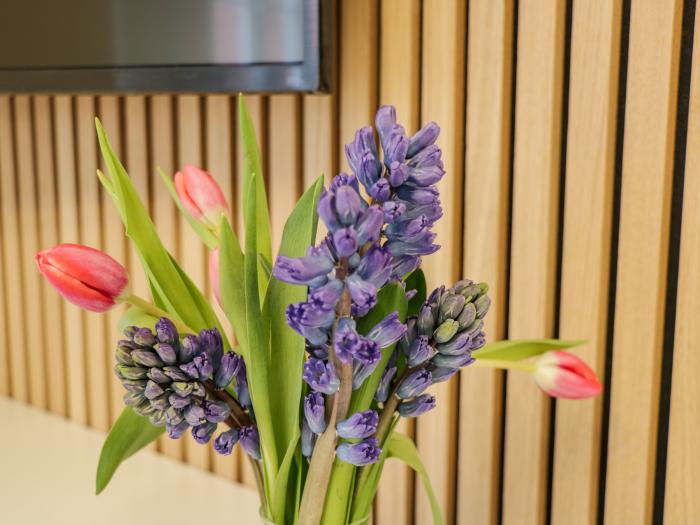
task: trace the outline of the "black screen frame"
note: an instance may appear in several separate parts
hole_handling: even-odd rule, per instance
[[[38,69],[0,68],[0,92],[20,93],[25,92],[147,93],[170,92],[224,93],[239,92],[329,92],[333,36],[331,29],[332,20],[331,3],[326,0],[304,0],[304,61],[295,63],[265,63],[214,65],[123,66],[113,67],[75,67]]]

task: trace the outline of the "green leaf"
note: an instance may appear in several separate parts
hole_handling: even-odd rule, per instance
[[[299,409],[301,402],[303,364],[305,355],[305,339],[288,326],[285,319],[285,311],[289,304],[305,300],[307,296],[307,288],[303,286],[291,285],[273,278],[268,286],[263,312],[264,322],[269,325],[270,341],[270,384],[276,386],[269,393],[271,415],[275,423],[275,435],[277,451],[281,455],[292,437],[299,430]],[[291,257],[302,257],[315,238],[317,222],[316,204],[323,186],[323,180],[319,177],[316,181],[301,197],[285,224],[279,254]]]
[[[424,272],[419,267],[406,278],[406,291],[412,290],[416,290],[416,294],[414,296],[408,303],[407,316],[413,316],[418,314],[421,307],[427,296],[427,287]]]
[[[129,308],[122,314],[117,323],[117,329],[120,333],[123,332],[126,327],[130,326],[147,327],[155,331],[155,324],[159,319],[141,309],[133,306]]]
[[[401,460],[416,472],[420,477],[430,503],[434,525],[443,525],[444,523],[438,500],[435,494],[427,472],[421,460],[417,449],[412,439],[405,435],[394,431],[387,444],[388,452],[388,458],[395,458]]]
[[[132,409],[127,407],[122,412],[112,428],[105,441],[102,448],[97,469],[96,480],[96,493],[100,494],[110,481],[119,465],[132,455],[153,441],[163,432],[165,428],[152,426],[147,418],[137,415]]]
[[[273,485],[271,503],[271,511],[276,523],[284,523],[284,517],[287,503],[288,489],[290,470],[294,460],[297,449],[297,444],[300,438],[299,430],[289,443]]]
[[[248,363],[247,346],[247,324],[245,290],[245,281],[240,277],[244,275],[244,255],[240,248],[240,244],[226,217],[223,217],[220,226],[219,271],[220,290],[224,311],[240,344],[243,357]]]
[[[256,229],[257,252],[262,254],[268,261],[272,261],[271,242],[271,230],[267,200],[262,168],[261,156],[253,124],[244,102],[242,94],[240,94],[238,100],[238,109],[239,125],[243,155],[243,177],[242,206],[244,213],[244,217],[248,217],[248,208],[252,205],[256,207],[255,220],[257,225]],[[254,203],[249,201],[250,183],[255,180],[256,190]],[[261,286],[261,297],[264,296],[264,290]]]
[[[172,178],[169,176],[159,167],[158,172],[172,198],[176,204],[179,210],[195,232],[206,245],[210,249],[214,249],[218,245],[218,241],[212,232],[199,221],[193,217],[183,205],[179,197]]]
[[[488,344],[476,351],[472,354],[475,359],[501,360],[516,361],[539,355],[551,350],[561,349],[574,347],[587,342],[583,340],[534,339],[524,339],[522,340],[506,340]]]

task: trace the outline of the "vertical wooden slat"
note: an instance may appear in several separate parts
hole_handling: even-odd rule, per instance
[[[158,166],[162,168],[165,173],[172,176],[175,170],[175,157],[173,105],[173,98],[168,95],[156,95],[151,98],[150,125],[150,137],[152,165],[148,167],[152,171]],[[177,252],[177,216],[176,207],[169,194],[157,179],[154,183],[154,188],[152,200],[153,216],[161,240],[168,251],[175,256]],[[159,439],[158,447],[161,451],[170,457],[177,459],[183,459],[183,440],[174,440],[164,436]]]
[[[615,153],[615,145],[621,6],[619,2],[575,2],[573,8],[568,123],[568,130],[559,336],[565,339],[586,339],[589,343],[573,351],[586,361],[602,379],[606,347],[611,225]],[[581,401],[557,401],[557,408],[553,473],[552,522],[563,524],[591,524],[595,522],[597,511],[598,477],[602,397]]]
[[[557,0],[546,1],[528,0],[519,4],[514,160],[509,327],[509,337],[514,338],[548,337],[553,335],[557,241],[562,82],[565,3]],[[515,372],[508,374],[506,415],[503,514],[504,523],[521,525],[543,523],[545,508],[549,402],[527,374]]]
[[[3,269],[6,295],[11,301],[7,311],[7,320],[11,390],[12,396],[20,401],[27,402],[29,398],[23,336],[23,298],[21,284],[21,262],[18,256],[21,252],[19,234],[19,212],[17,198],[16,170],[14,155],[14,143],[11,108],[11,100],[9,96],[0,96],[0,192],[2,200],[0,211],[2,217]]]
[[[345,171],[349,169],[343,146],[353,140],[355,131],[359,128],[373,123],[377,105],[378,30],[378,2],[371,0],[359,0],[353,1],[343,0],[340,6],[340,33],[342,41],[340,45],[339,98],[339,115],[340,169]]]
[[[202,116],[200,110],[200,97],[193,95],[182,95],[177,98],[178,108],[177,120],[178,138],[178,151],[179,165],[191,164],[200,167],[202,163]],[[200,240],[181,215],[179,222],[180,231],[179,236],[181,249],[178,258],[183,270],[189,274],[193,281],[201,290],[205,291],[206,275],[205,253]],[[201,468],[209,469],[209,453],[208,448],[195,442],[190,433],[185,436],[185,444],[186,460],[190,463]]]
[[[206,168],[217,181],[230,204],[232,203],[234,180],[232,169],[233,144],[232,129],[231,100],[228,95],[212,95],[206,97],[206,155],[207,163]],[[221,456],[212,450],[212,466],[214,472],[230,479],[236,479],[238,474],[236,454],[240,451],[240,447],[235,447],[236,453],[229,456]],[[226,324],[226,317],[216,300],[212,289],[210,288],[209,299],[222,323]]]
[[[463,266],[465,277],[489,283],[492,305],[487,318],[486,333],[490,341],[503,339],[505,332],[506,273],[508,249],[511,131],[513,5],[511,1],[493,3],[487,0],[474,0],[469,3],[468,27],[466,163]],[[502,371],[466,368],[461,374],[460,383],[459,454],[457,504],[457,523],[495,524],[498,517],[500,467]]]
[[[272,230],[272,249],[274,258],[279,247],[285,222],[293,209],[300,194],[301,182],[301,164],[300,149],[301,141],[299,121],[300,115],[300,102],[297,95],[274,95],[269,98],[268,133],[269,146],[268,155],[268,197],[270,205],[270,215]]]
[[[320,95],[313,94],[303,96],[303,144],[302,148],[303,168],[303,189],[308,188],[316,179],[319,175],[324,174],[328,181],[337,171],[338,158],[337,153],[337,116],[334,106],[336,94]]]
[[[79,199],[76,173],[74,129],[73,102],[70,96],[61,95],[54,98],[54,127],[56,166],[56,174],[59,208],[59,238],[61,242],[80,243]],[[68,409],[69,417],[79,423],[88,423],[86,372],[86,358],[81,309],[65,301],[61,301],[63,312],[63,338],[66,351],[66,378],[68,390]]]
[[[439,123],[441,132],[438,142],[442,149],[446,174],[439,185],[444,216],[436,223],[437,243],[443,247],[437,254],[425,257],[423,265],[428,281],[429,290],[444,282],[453,283],[460,277],[461,229],[464,148],[464,85],[466,2],[462,0],[427,0],[423,7],[422,34],[423,48],[422,52],[421,121],[433,120]],[[438,407],[417,420],[417,444],[434,485],[448,524],[454,521],[456,460],[456,430],[457,384],[454,380],[436,385],[432,390],[438,400]],[[416,487],[416,521],[419,525],[432,523],[430,508],[422,488]]]
[[[700,326],[697,321],[697,314],[700,310],[700,79],[700,13],[696,11],[688,128],[686,151],[685,180],[678,289],[676,308],[673,373],[664,512],[664,522],[670,525],[691,524],[700,516],[700,501],[697,496],[700,492],[700,449],[697,444],[700,431],[700,356],[697,351],[697,342],[700,338]]]
[[[51,101],[47,95],[34,96],[34,135],[36,158],[38,213],[40,221],[39,244],[42,249],[59,244],[58,235],[56,185],[54,174],[54,156],[52,126]],[[61,308],[60,304],[61,298],[43,278],[41,284],[41,301],[44,323],[43,334],[43,345],[46,350],[45,354],[47,373],[48,408],[53,412],[65,416],[67,412],[65,380],[65,359],[63,341],[55,336],[62,332]]]
[[[414,133],[419,127],[420,80],[419,76],[420,60],[420,2],[416,0],[387,0],[381,3],[380,24],[380,52],[379,103],[396,106],[397,119],[406,129],[408,134]],[[389,461],[385,464],[380,484],[375,507],[375,524],[387,525],[394,524],[398,525],[411,523],[413,515],[413,487],[414,479],[411,471],[402,463]],[[414,430],[414,421],[410,419],[401,419],[396,430],[412,436]]]
[[[3,228],[3,216],[0,212],[0,346],[0,396],[9,396],[11,393],[10,377],[9,340],[7,329],[7,319],[11,305],[11,299],[6,292],[5,283],[5,276],[2,269],[6,267],[4,255],[4,247],[2,241],[4,237]],[[0,178],[3,178],[3,157],[2,145],[0,145]],[[3,203],[2,196],[2,183],[0,183],[0,207]],[[0,114],[0,119],[4,118],[1,112]]]
[[[20,250],[17,254],[21,271],[18,277],[22,283],[24,327],[24,335],[22,348],[26,356],[29,392],[29,402],[44,409],[47,405],[46,395],[44,347],[41,333],[36,327],[43,327],[39,283],[40,275],[36,270],[33,258],[39,249],[38,236],[37,204],[32,130],[31,103],[29,95],[15,96],[14,104],[16,155],[16,176],[18,191],[18,200],[17,204],[20,242]]]
[[[605,523],[651,523],[652,512],[661,356],[662,352],[672,173],[682,1],[634,2],[631,6],[620,221],[610,422],[608,441],[608,469],[606,481]]]

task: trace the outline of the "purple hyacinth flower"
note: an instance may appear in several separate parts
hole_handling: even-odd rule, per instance
[[[157,383],[162,384],[166,384],[171,382],[171,379],[164,373],[163,369],[157,368],[150,368],[146,373],[147,377]],[[141,368],[137,368],[142,372],[145,372],[145,369]],[[131,379],[140,379],[140,377],[132,377]],[[122,366],[121,370],[123,371],[125,370]]]
[[[419,369],[411,373],[399,386],[397,390],[397,396],[402,399],[410,398],[419,395],[432,384],[432,376],[429,370],[423,369]]]
[[[441,246],[432,243],[436,236],[434,232],[427,231],[424,235],[420,235],[411,241],[389,241],[386,245],[387,249],[395,256],[400,256],[404,255],[417,256],[429,255],[436,252]]]
[[[376,365],[379,361],[381,357],[380,345],[376,341],[366,338],[362,338],[360,347],[354,356],[357,361],[365,365]]]
[[[280,255],[277,259],[273,271],[273,276],[282,281],[292,284],[307,285],[317,278],[327,274],[334,268],[334,262],[328,255],[320,251],[312,251],[312,253],[303,257],[297,258],[291,258]]]
[[[336,454],[338,458],[347,463],[357,466],[364,466],[376,462],[381,454],[377,438],[368,438],[358,443],[343,443],[337,447]]]
[[[220,389],[226,388],[232,380],[241,364],[242,358],[233,352],[227,352],[222,358],[219,368],[215,371],[214,379],[215,385]]]
[[[211,438],[217,427],[218,426],[214,423],[207,422],[200,425],[196,426],[192,428],[192,435],[197,443],[201,444],[205,444],[209,442]]]
[[[406,332],[406,325],[400,322],[397,312],[392,312],[376,325],[370,331],[367,337],[376,342],[380,348],[385,348],[397,342]]]
[[[356,322],[351,318],[347,317],[343,317],[339,319],[335,329],[333,339],[335,354],[344,364],[351,364],[354,356],[362,348],[362,340],[356,330]]]
[[[390,224],[398,221],[406,210],[406,204],[398,201],[390,200],[392,201],[387,201],[382,204],[382,208],[384,215],[384,219],[386,223]]]
[[[369,242],[378,242],[380,238],[381,230],[384,223],[384,213],[378,205],[372,205],[367,208],[360,216],[355,227],[357,235],[358,244],[361,246]]]
[[[324,346],[307,346],[306,350],[309,354],[309,356],[315,358],[324,360],[328,359],[329,354],[327,346],[323,345]]]
[[[389,279],[391,275],[393,258],[388,250],[374,243],[362,257],[359,264],[356,269],[355,273],[364,280],[373,285],[376,289],[380,289]]]
[[[393,378],[397,372],[397,368],[395,366],[391,367],[387,367],[382,375],[381,379],[378,386],[377,391],[375,394],[375,399],[379,402],[383,403],[387,401],[389,394],[391,383]]]
[[[153,347],[160,359],[167,365],[173,365],[177,363],[177,353],[175,349],[172,344],[166,343],[156,343]]]
[[[146,385],[144,392],[145,397],[150,400],[155,398],[163,394],[164,392],[163,388],[157,383],[153,381],[149,380]]]
[[[245,452],[255,460],[261,460],[259,434],[256,426],[245,426],[240,429],[239,438],[241,445]]]
[[[231,455],[233,448],[239,439],[239,432],[236,428],[232,428],[218,435],[214,442],[214,448],[216,452],[222,455]]]
[[[376,432],[378,423],[378,415],[376,411],[372,410],[367,410],[353,414],[351,417],[337,423],[336,430],[339,436],[346,439],[359,438],[365,438],[371,436]]]
[[[346,281],[353,303],[354,313],[360,317],[366,314],[377,302],[377,288],[369,282],[363,280],[356,272],[346,279]]]
[[[185,409],[184,414],[185,420],[192,426],[197,426],[203,424],[207,422],[205,415],[204,408],[199,404],[193,404]]]
[[[150,329],[145,327],[143,328],[138,328],[133,335],[133,342],[141,346],[148,347],[152,346],[158,341]]]
[[[312,345],[322,345],[327,342],[328,334],[328,330],[336,317],[333,309],[326,309],[304,302],[289,304],[285,312],[287,323],[290,327],[306,338]]]
[[[333,310],[341,296],[344,289],[344,285],[343,282],[337,279],[332,279],[325,284],[310,291],[307,302],[314,307],[320,310]]]
[[[310,358],[304,363],[303,378],[312,389],[330,395],[334,394],[339,388],[340,382],[332,362],[327,362],[314,358]]]
[[[381,176],[381,165],[379,161],[372,129],[368,125],[357,131],[353,142],[345,146],[346,157],[352,170],[367,189],[371,185]]]
[[[396,124],[396,111],[394,106],[388,105],[382,105],[378,110],[375,117],[375,125],[380,138],[380,142],[384,145],[390,133]]]
[[[334,204],[335,196],[334,192],[329,191],[324,188],[319,198],[317,209],[318,215],[331,233],[335,232],[341,225],[337,217]]]
[[[460,332],[447,343],[440,343],[436,345],[436,350],[441,354],[449,356],[460,356],[470,349],[471,343],[471,338],[469,332]],[[464,297],[460,295],[459,297]]]
[[[225,403],[221,401],[205,401],[203,404],[205,417],[209,422],[218,423],[225,421],[231,413],[229,406]]]
[[[368,194],[376,200],[376,201],[383,202],[387,200],[391,197],[391,186],[388,180],[384,178],[379,178],[368,190]]]
[[[349,257],[358,250],[358,243],[357,236],[353,228],[340,228],[333,235],[333,242],[336,251],[340,257]]]
[[[175,393],[169,394],[168,400],[171,406],[177,409],[186,408],[193,400],[189,397],[182,397]]]
[[[161,367],[165,365],[155,352],[148,350],[133,350],[130,355],[133,361],[137,364],[143,367]]]
[[[422,187],[416,187],[407,185],[403,185],[396,190],[397,195],[400,199],[414,204],[421,205],[433,204],[439,199],[439,192],[434,186]]]
[[[353,390],[359,389],[362,385],[367,377],[368,377],[373,373],[377,366],[378,361],[372,364],[367,365],[362,363],[356,360],[353,364]]]
[[[435,351],[429,344],[428,336],[420,335],[415,338],[408,351],[407,360],[409,367],[415,367],[420,365],[435,355]]]
[[[440,130],[439,126],[434,122],[430,122],[424,126],[409,139],[407,155],[408,157],[412,157],[425,148],[431,145],[436,141],[438,136],[439,136]]]
[[[216,328],[206,330],[202,330],[199,335],[201,348],[206,354],[214,369],[218,369],[223,353],[223,344],[221,336],[219,332]],[[211,375],[211,372],[205,376]]]
[[[187,363],[182,364],[179,366],[180,370],[186,374],[189,378],[194,379],[199,379],[200,375],[198,363],[193,360]]]
[[[458,372],[458,368],[438,367],[431,365],[429,368],[431,372],[433,383],[437,383],[449,380],[452,376]]]
[[[394,279],[400,280],[418,268],[421,263],[420,257],[413,255],[403,255],[393,258],[393,262],[390,277]]]
[[[420,168],[433,166],[442,164],[441,157],[442,152],[438,146],[433,144],[424,148],[411,157],[408,163],[411,166]]]
[[[354,225],[356,220],[362,209],[362,199],[355,189],[348,185],[342,185],[335,192],[335,209],[339,222],[346,226]]]
[[[301,451],[303,456],[308,458],[312,455],[316,440],[317,436],[311,429],[306,419],[302,420],[301,439]]]
[[[409,174],[409,169],[407,165],[403,163],[398,161],[394,161],[389,167],[389,173],[388,178],[389,182],[392,187],[397,187],[405,183],[408,178]]]
[[[199,378],[206,379],[210,377],[213,372],[214,368],[213,364],[210,359],[207,353],[202,352],[194,358],[192,362],[196,367],[199,374]]]
[[[412,400],[408,401],[403,401],[398,408],[399,414],[404,417],[417,417],[436,407],[436,398],[432,395],[424,394]]]
[[[435,355],[431,360],[432,364],[437,367],[448,368],[460,368],[470,364],[475,361],[471,356],[471,351],[468,351],[461,355],[451,356],[440,354]]]
[[[324,432],[327,425],[325,417],[325,405],[324,396],[319,392],[310,392],[304,399],[304,413],[310,429],[316,434],[320,434]]]
[[[157,339],[162,343],[166,343],[174,346],[178,344],[179,340],[179,334],[173,322],[166,317],[161,317],[155,324]]]
[[[383,144],[384,154],[384,162],[387,167],[391,168],[396,164],[403,164],[406,159],[409,141],[405,134],[405,131],[403,127],[397,124],[392,129],[387,139]],[[396,187],[401,184],[401,182],[398,184],[391,184]]]
[[[178,358],[181,363],[186,363],[192,360],[195,355],[199,353],[200,350],[198,338],[192,334],[187,334],[183,339],[180,345]]]
[[[408,241],[427,230],[433,225],[426,217],[422,215],[413,219],[393,223],[386,228],[385,233],[388,238],[392,239]]]
[[[444,167],[441,162],[433,166],[421,167],[408,167],[406,173],[406,182],[413,186],[422,187],[433,186],[442,179],[445,174]]]
[[[189,425],[185,420],[177,424],[171,425],[166,422],[166,429],[168,436],[172,439],[179,439],[189,427]]]
[[[247,372],[244,360],[241,359],[235,375],[235,382],[234,391],[240,404],[245,407],[251,407],[252,403],[248,386],[247,377]]]

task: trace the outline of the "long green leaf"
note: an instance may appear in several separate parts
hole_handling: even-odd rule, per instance
[[[439,503],[434,491],[427,472],[421,460],[417,449],[412,439],[405,435],[394,431],[388,443],[388,458],[395,458],[404,462],[417,473],[420,477],[430,503],[434,525],[443,525],[444,523],[442,514]]]
[[[574,347],[585,343],[585,340],[532,339],[526,339],[522,340],[507,340],[491,343],[472,353],[475,359],[504,360],[517,361],[538,355],[551,350],[561,349]]]
[[[133,306],[129,308],[122,314],[117,323],[117,329],[120,333],[123,332],[126,327],[130,326],[147,327],[153,330],[158,319],[139,308]]]
[[[235,335],[239,342],[244,359],[248,362],[246,300],[245,295],[245,281],[240,277],[244,275],[244,255],[241,249],[240,244],[227,219],[223,217],[220,226],[219,271],[220,290],[224,311],[234,330]]]
[[[289,304],[305,300],[307,295],[306,287],[291,285],[273,278],[268,287],[263,310],[264,321],[269,325],[270,338],[270,384],[275,386],[269,393],[271,414],[275,424],[276,447],[279,455],[283,454],[291,438],[299,430],[299,409],[301,402],[303,364],[305,353],[305,339],[289,327],[285,320],[285,310]],[[288,219],[284,227],[279,254],[291,257],[302,257],[308,247],[315,240],[317,221],[316,205],[323,185],[323,180],[320,176],[300,199]]]
[[[279,471],[277,475],[272,488],[271,511],[276,523],[284,523],[285,511],[286,511],[288,492],[288,486],[290,479],[290,470],[294,460],[298,442],[300,437],[299,430],[291,441],[289,441],[287,449],[280,464]]]
[[[421,307],[427,296],[427,287],[424,272],[419,267],[406,278],[406,291],[415,290],[416,294],[409,301],[408,303],[407,316],[413,316],[418,314]]]
[[[163,432],[165,428],[152,426],[147,418],[137,415],[132,409],[127,407],[122,412],[112,428],[103,445],[98,464],[96,478],[96,494],[101,493],[110,481],[119,465],[129,457],[153,441]]]
[[[255,214],[257,242],[257,252],[263,255],[268,261],[272,261],[271,240],[271,230],[267,200],[262,168],[261,156],[253,124],[241,94],[238,99],[238,107],[239,125],[243,155],[243,177],[242,206],[244,213],[244,217],[248,217],[248,209],[252,204],[257,209]],[[254,203],[247,200],[250,190],[249,185],[255,180],[256,190]],[[266,283],[261,283],[261,297],[264,297],[264,287]]]

